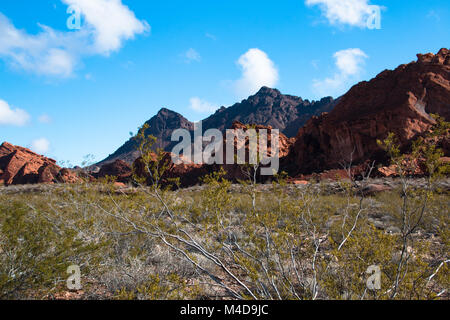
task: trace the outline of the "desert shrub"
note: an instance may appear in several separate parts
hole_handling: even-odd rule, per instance
[[[14,201],[0,204],[0,298],[5,299],[26,297],[27,291],[53,288],[63,279],[67,278],[66,271],[67,267],[72,264],[81,264],[82,261],[86,261],[86,255],[93,251],[98,250],[96,246],[84,243],[77,237],[77,233],[74,229],[68,228],[62,224],[55,223],[43,213],[37,210],[33,210],[22,203]]]
[[[423,140],[413,144],[413,154],[424,159],[427,169],[428,179],[423,187],[414,188],[408,179],[416,164],[401,153],[392,134],[382,144],[397,166],[400,176],[399,188],[389,193],[388,197],[369,198],[362,191],[368,183],[373,164],[368,168],[367,173],[359,182],[350,174],[347,180],[339,181],[335,187],[336,192],[330,193],[325,183],[312,184],[286,193],[288,188],[283,176],[277,177],[271,187],[257,185],[254,173],[259,168],[244,166],[242,171],[248,173],[249,181],[241,181],[239,187],[226,180],[224,170],[205,176],[201,190],[184,195],[182,191],[170,191],[159,186],[161,171],[150,152],[153,139],[141,143],[142,158],[152,183],[150,187],[141,189],[147,197],[135,198],[133,204],[117,201],[111,196],[112,204],[105,201],[100,205],[105,214],[121,222],[122,232],[139,234],[152,240],[179,258],[191,264],[203,289],[209,286],[219,287],[227,296],[239,299],[368,299],[405,299],[438,298],[444,291],[435,291],[444,286],[448,252],[447,236],[448,215],[437,210],[441,201],[449,199],[447,194],[440,194],[431,186],[442,174],[439,149]],[[388,211],[398,231],[392,233],[375,228],[371,216],[378,210]],[[378,291],[368,291],[366,283],[368,267],[378,265],[382,271],[382,288]],[[421,228],[429,229],[432,224],[435,234],[443,239],[444,243],[433,247],[416,232]],[[159,290],[151,285],[150,296]],[[432,253],[439,253],[439,257],[431,257]]]
[[[220,298],[265,299],[390,299],[402,251],[403,241],[401,232],[391,233],[373,227],[370,217],[388,215],[393,218],[390,224],[402,230],[402,211],[401,182],[398,189],[361,200],[361,195],[345,181],[336,194],[329,194],[325,184],[294,187],[281,181],[268,185],[257,185],[255,207],[249,186],[233,185],[219,172],[206,177],[202,187],[177,191],[159,190],[160,199],[154,195],[152,187],[135,189],[131,194],[118,193],[114,187],[102,184],[5,189],[0,190],[1,216],[1,267],[3,276],[9,272],[7,259],[14,257],[15,268],[29,271],[23,281],[16,277],[2,278],[2,292],[11,292],[7,297],[29,297],[32,292],[64,290],[65,268],[70,264],[81,264],[83,277],[94,279],[95,287],[103,286],[110,294],[102,297],[125,299]],[[398,285],[396,299],[432,299],[445,297],[448,286],[448,207],[448,194],[434,191],[428,199],[426,211],[419,226],[408,239],[401,280]],[[381,270],[382,289],[375,291],[366,289],[367,267],[377,264]],[[42,272],[33,266],[40,265]]]
[[[366,176],[357,181],[350,173],[348,179],[332,182],[312,182],[305,186],[288,185],[284,174],[274,177],[272,184],[258,184],[253,174],[257,168],[243,167],[249,179],[236,185],[228,181],[223,170],[212,173],[204,178],[201,186],[183,189],[165,187],[163,154],[152,150],[154,138],[144,136],[144,126],[136,138],[142,154],[143,176],[134,176],[135,189],[117,190],[111,178],[97,183],[69,185],[0,188],[0,292],[2,298],[44,297],[44,292],[65,290],[57,285],[67,278],[65,271],[69,264],[80,264],[84,277],[94,280],[94,288],[104,287],[107,293],[103,298],[132,299],[196,299],[200,298],[253,299],[448,299],[449,277],[449,197],[445,184],[438,182],[447,175],[436,140],[430,135],[412,145],[412,153],[425,164],[426,172],[421,179],[411,177],[418,163],[401,154],[392,134],[382,143],[401,177],[387,182],[394,186],[393,190],[369,196],[362,191],[372,181]],[[379,266],[381,273],[381,288],[373,291],[367,287],[369,266]],[[446,124],[439,120],[432,134],[441,133]]]

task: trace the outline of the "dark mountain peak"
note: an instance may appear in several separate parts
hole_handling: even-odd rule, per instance
[[[281,93],[278,89],[271,88],[264,86],[257,92],[257,93],[253,95],[241,102],[242,104],[246,101],[254,102],[258,103],[261,101],[266,101],[266,103],[272,103],[275,101],[288,100],[292,100],[302,104],[303,100],[303,99],[299,97],[290,95],[285,95]]]
[[[145,123],[150,127],[145,132],[146,135],[153,135],[157,140],[154,148],[171,149],[174,143],[172,143],[171,138],[172,132],[177,129],[182,129],[193,130],[193,123],[191,122],[180,114],[167,108],[163,108],[158,111],[159,112]],[[119,159],[132,164],[139,155],[137,151],[138,145],[135,138],[131,138],[115,152],[99,163],[100,164],[104,164],[113,162]]]
[[[322,98],[320,101],[317,102],[322,104],[326,103],[330,103],[334,101],[334,98],[330,96]]]
[[[184,118],[182,115],[174,111],[167,108],[161,108],[158,112],[156,116],[153,118],[157,117],[158,118]]]
[[[213,115],[204,120],[203,125],[204,128],[217,128],[222,131],[231,127],[232,123],[237,120],[245,124],[255,123],[276,128],[289,137],[294,137],[297,133],[299,128],[305,124],[313,115],[320,115],[321,113],[331,111],[335,104],[333,98],[329,97],[324,99],[319,102],[310,102],[299,97],[290,95],[284,95],[278,90],[264,86],[254,95],[228,108],[222,108]]]
[[[180,114],[176,112],[166,108],[162,108],[156,115],[146,122],[150,127],[147,133],[159,137],[160,133],[165,130],[174,130],[179,128],[183,128],[190,129],[192,125],[190,121]]]
[[[270,88],[266,86],[264,86],[253,96],[267,96],[276,97],[280,95],[281,95],[281,93],[278,89]]]
[[[317,103],[306,101],[299,97],[288,95],[283,95],[279,90],[266,87],[262,87],[256,94],[228,108],[222,107],[209,117],[203,120],[203,130],[215,128],[223,132],[232,126],[233,122],[238,121],[244,124],[257,124],[278,129],[283,133],[289,137],[294,137],[297,133],[299,128],[303,126],[312,116],[321,114],[330,111],[334,106],[334,100],[331,98],[326,98]],[[174,130],[182,128],[191,131],[194,129],[194,124],[178,113],[163,107],[154,117],[147,121],[149,127],[145,134],[151,134],[157,138],[157,147],[170,151],[175,144],[171,140],[171,135]],[[103,161],[103,163],[121,159],[131,163],[136,156],[136,143],[132,138],[113,154]]]
[[[280,109],[283,114],[287,114],[291,113],[291,117],[282,121],[282,122],[289,121],[296,117],[296,111],[293,109],[305,104],[302,98],[295,96],[282,94],[279,90],[263,86],[256,94],[249,97],[234,105],[227,109],[227,113],[233,116],[239,116],[238,120],[245,121],[249,121],[252,123],[260,123],[264,125],[271,125],[280,129],[283,130],[285,126],[281,123],[265,123],[270,120]],[[250,115],[251,119],[246,119],[247,115]],[[231,125],[231,121],[227,121],[227,125]],[[260,116],[253,117],[252,114],[254,115],[258,114]]]
[[[227,108],[223,106],[220,107],[220,108],[216,110],[215,114],[217,114],[225,111]]]
[[[175,113],[175,112],[167,108],[164,107],[162,108],[158,111],[157,115],[165,115],[173,113]]]

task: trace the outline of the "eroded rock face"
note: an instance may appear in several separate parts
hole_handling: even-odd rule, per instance
[[[230,129],[237,130],[241,130],[245,132],[249,129],[255,129],[255,130],[259,136],[264,129],[267,134],[267,139],[265,148],[267,148],[266,155],[270,157],[276,156],[271,150],[272,142],[272,132],[273,128],[270,126],[256,124],[246,125],[236,120],[232,125]],[[226,172],[226,178],[232,181],[243,180],[248,180],[249,178],[245,170],[241,165],[235,164],[224,164],[223,167]],[[280,132],[278,145],[279,149],[280,167],[283,167],[283,159],[288,156],[295,141],[295,138],[289,138]],[[240,143],[236,140],[234,144],[236,152],[243,148],[245,151],[245,160],[247,164],[250,158],[249,145],[248,140],[244,141],[240,141]],[[262,182],[268,178],[267,176],[258,176],[258,181]],[[224,147],[224,153],[223,158],[226,159],[226,148]],[[224,145],[228,142],[224,134]],[[260,151],[260,146],[258,146],[258,151]],[[265,168],[269,166],[261,166]]]
[[[78,175],[73,171],[69,169],[65,168],[64,168],[60,170],[57,176],[57,180],[60,182],[69,183],[76,183],[80,182],[80,179]]]
[[[55,160],[37,154],[28,149],[4,142],[0,147],[0,184],[8,185],[17,184],[51,183],[61,182],[62,183],[71,183],[78,182],[78,177],[75,175],[68,169],[62,169],[57,165]]]
[[[206,175],[210,172],[210,168],[205,165],[190,163],[185,163],[175,164],[172,159],[172,153],[164,152],[162,159],[158,160],[156,154],[153,155],[153,164],[157,164],[159,168],[165,168],[162,176],[157,178],[159,179],[158,183],[163,186],[169,184],[174,185],[173,179],[179,179],[180,187],[186,187],[195,185],[200,182],[200,178]],[[153,184],[153,181],[148,171],[149,169],[144,163],[141,158],[136,159],[133,166],[135,172],[138,177],[144,177],[146,181],[145,182],[149,185]]]
[[[201,182],[201,178],[221,168],[225,170],[226,174],[225,178],[234,181],[238,179],[248,179],[243,172],[242,167],[236,164],[226,164],[220,165],[214,164],[210,165],[206,164],[197,164],[184,161],[183,163],[175,164],[172,160],[172,153],[166,152],[160,162],[159,167],[165,166],[167,168],[161,180],[163,184],[169,180],[167,179],[180,178],[180,187],[186,187],[195,185]],[[238,130],[245,132],[250,128],[255,129],[258,134],[262,130],[266,130],[268,139],[267,144],[267,154],[271,156],[271,135],[273,128],[269,126],[257,125],[245,125],[237,121],[232,124],[231,129]],[[285,157],[288,155],[295,140],[287,138],[284,134],[279,133],[279,158]],[[142,162],[140,157],[134,163],[134,167],[137,175],[143,177],[147,177],[147,183],[151,184],[151,180],[148,176],[147,169]],[[240,141],[240,143],[236,140],[234,144],[236,151],[244,147],[246,160],[247,162],[249,158],[249,146],[248,141]],[[223,156],[224,162],[226,158],[226,136],[224,133],[223,140],[224,138]],[[157,161],[155,155],[153,161]]]
[[[333,111],[311,119],[298,133],[291,157],[295,167],[296,173],[318,172],[327,169],[338,168],[340,163],[344,160],[356,163],[371,159],[383,161],[384,153],[377,145],[377,139],[385,139],[389,132],[394,132],[403,146],[407,146],[414,138],[428,130],[436,122],[429,114],[438,114],[448,121],[450,117],[450,53],[448,49],[441,49],[438,54],[418,55],[418,61],[400,66],[393,71],[385,70],[371,81],[359,83],[340,99]]]
[[[128,183],[132,175],[132,168],[125,161],[121,160],[117,160],[113,162],[106,164],[101,167],[99,172],[94,175],[98,178],[102,178],[108,176],[116,177],[117,178],[117,182]]]
[[[267,146],[268,154],[271,155],[271,138],[272,130],[277,129],[270,126],[256,124],[250,125],[246,125],[238,121],[234,121],[230,129],[237,130],[241,130],[245,132],[250,128],[255,130],[259,134],[264,129],[267,134]],[[292,146],[295,142],[295,138],[289,138],[280,132],[279,135],[279,157],[282,158],[288,155]],[[241,145],[237,146],[236,142],[234,147],[239,148],[244,147]],[[246,153],[248,153],[248,145],[245,145]]]

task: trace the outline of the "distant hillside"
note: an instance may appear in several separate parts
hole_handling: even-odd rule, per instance
[[[216,128],[223,131],[231,127],[234,121],[239,121],[244,124],[254,123],[266,126],[271,126],[279,130],[288,137],[295,137],[299,130],[312,116],[331,111],[337,102],[331,97],[324,98],[319,101],[310,101],[294,96],[281,94],[280,91],[266,87],[262,87],[258,93],[228,108],[222,107],[214,114],[204,120],[203,125],[204,128]]]
[[[321,114],[332,110],[338,101],[330,97],[324,98],[319,101],[310,101],[294,96],[281,94],[279,90],[263,87],[258,93],[228,108],[223,107],[218,110],[214,114],[203,120],[203,131],[213,128],[217,128],[223,132],[227,129],[231,127],[234,121],[239,121],[244,124],[248,124],[255,123],[272,127],[278,129],[288,137],[294,137],[298,131],[312,116]],[[171,142],[171,136],[173,131],[177,129],[182,128],[192,131],[194,127],[194,123],[188,120],[180,114],[163,107],[158,114],[146,122],[149,126],[146,134],[154,135],[158,141],[156,147],[162,148],[169,152],[177,142]],[[115,152],[99,163],[102,164],[114,161],[119,159],[131,163],[138,157],[137,144],[135,140],[131,138]]]
[[[171,135],[174,130],[182,128],[192,131],[194,124],[178,113],[165,108],[163,108],[158,113],[158,114],[146,122],[149,126],[146,132],[147,135],[152,135],[157,138],[157,142],[154,148],[162,148],[165,150],[171,150],[176,143],[171,142]],[[137,152],[138,145],[134,138],[131,138],[112,154],[98,164],[100,165],[118,160],[122,160],[130,164],[134,162],[135,159],[139,157],[138,150]]]

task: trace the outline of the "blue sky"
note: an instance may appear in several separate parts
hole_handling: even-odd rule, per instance
[[[1,0],[0,5],[0,140],[31,148],[57,160],[80,164],[84,155],[93,154],[98,162],[114,151],[129,138],[129,134],[164,107],[180,112],[190,120],[200,120],[222,105],[228,106],[255,92],[262,85],[275,87],[286,93],[312,100],[328,95],[338,97],[359,81],[370,79],[380,72],[414,60],[416,53],[436,52],[450,43],[450,2],[446,0],[389,0],[297,0],[267,1],[239,0],[215,1],[207,0],[185,1],[121,0],[53,0],[49,1]],[[371,16],[369,4],[381,7],[381,29],[367,28],[367,21]],[[81,29],[69,30],[67,24],[69,5],[74,5],[81,17]]]

